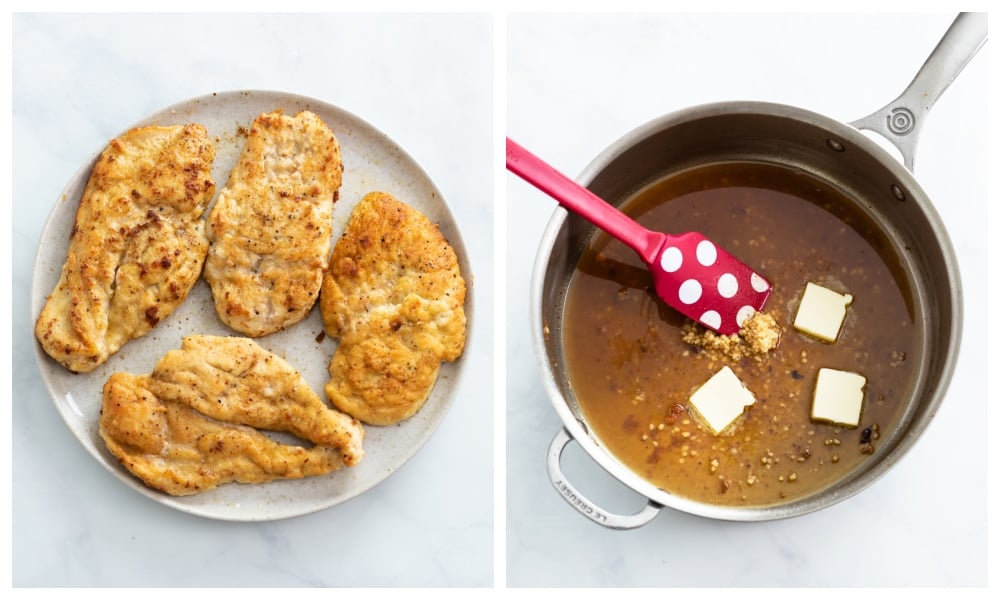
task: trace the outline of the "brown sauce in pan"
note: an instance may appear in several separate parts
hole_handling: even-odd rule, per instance
[[[710,355],[681,341],[682,316],[654,296],[651,278],[639,258],[624,245],[602,233],[594,234],[569,283],[563,323],[563,341],[569,378],[590,430],[618,460],[653,484],[673,494],[708,503],[733,506],[762,506],[806,497],[836,482],[869,457],[901,418],[915,360],[916,329],[906,279],[883,234],[838,191],[812,177],[784,167],[759,163],[732,163],[699,167],[671,176],[643,190],[624,204],[624,210],[650,229],[668,232],[700,231],[772,281],[774,290],[765,309],[783,329],[779,345],[761,361],[745,358],[735,362]],[[727,363],[757,400],[727,433],[717,436],[698,424],[688,401],[690,394]],[[810,410],[818,368],[828,367],[860,373],[868,379],[860,426],[852,429],[811,421]],[[838,340],[831,344],[812,339],[791,326],[805,284],[810,281],[854,297]]]

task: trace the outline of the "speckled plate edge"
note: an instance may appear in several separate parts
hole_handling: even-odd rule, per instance
[[[36,341],[35,348],[40,372],[62,418],[83,447],[126,486],[159,503],[192,515],[228,521],[269,521],[298,516],[336,506],[376,486],[404,465],[427,441],[444,418],[458,392],[465,359],[442,365],[439,378],[424,407],[412,418],[391,427],[366,427],[365,458],[360,465],[320,477],[252,485],[229,484],[195,496],[175,497],[152,490],[128,473],[107,451],[96,430],[103,384],[113,372],[148,373],[166,351],[179,347],[182,336],[193,334],[238,335],[217,320],[207,284],[201,279],[184,303],[147,336],[130,342],[98,369],[88,374],[73,374],[47,356]],[[334,240],[340,238],[352,209],[365,193],[376,190],[387,192],[416,208],[436,223],[455,250],[468,288],[465,308],[468,323],[466,355],[473,340],[474,279],[456,222],[440,191],[413,158],[382,132],[355,115],[324,101],[284,92],[253,90],[214,93],[176,103],[116,132],[109,132],[109,140],[133,127],[155,124],[203,123],[215,141],[217,153],[213,169],[218,191],[224,186],[244,142],[239,129],[248,127],[256,115],[280,108],[289,114],[308,109],[321,117],[334,132],[340,142],[345,171],[334,215]],[[61,272],[79,199],[101,148],[97,149],[64,187],[42,231],[35,261],[31,297],[32,316],[37,316]],[[318,306],[306,319],[287,330],[255,341],[291,362],[321,398],[328,377],[327,366],[338,343],[323,336]]]

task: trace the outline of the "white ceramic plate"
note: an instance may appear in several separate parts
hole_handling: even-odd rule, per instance
[[[41,373],[61,415],[81,444],[127,486],[154,500],[181,511],[205,517],[233,521],[265,521],[297,516],[334,506],[368,490],[391,475],[419,450],[443,419],[456,394],[464,360],[443,364],[440,376],[426,404],[414,417],[391,427],[366,427],[365,457],[360,464],[325,476],[257,485],[230,484],[191,497],[173,497],[148,488],[117,463],[97,434],[103,384],[113,372],[149,373],[163,353],[180,347],[181,338],[189,334],[240,335],[217,320],[209,286],[201,279],[183,304],[146,336],[129,342],[103,365],[89,374],[73,374],[46,355],[36,342],[36,351]],[[280,108],[290,115],[307,108],[322,118],[339,139],[344,165],[343,181],[334,215],[334,240],[338,239],[354,206],[367,191],[385,191],[416,208],[437,224],[455,249],[468,289],[466,308],[469,325],[472,321],[473,277],[457,226],[439,190],[414,160],[382,132],[344,110],[318,100],[280,92],[244,91],[209,94],[171,106],[133,125],[202,123],[216,141],[217,151],[213,171],[218,191],[224,186],[244,142],[237,129],[247,128],[258,114]],[[31,301],[33,316],[37,316],[57,281],[66,256],[69,235],[81,195],[101,147],[65,186],[42,232],[36,258]],[[256,339],[260,345],[290,361],[322,398],[336,341],[321,335],[324,328],[316,306],[307,318],[285,331]],[[110,133],[109,139],[128,129]]]

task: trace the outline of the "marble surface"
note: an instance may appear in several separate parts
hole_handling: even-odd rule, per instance
[[[13,112],[12,307],[12,582],[15,587],[56,586],[490,586],[493,582],[493,478],[492,331],[493,315],[492,232],[493,22],[490,15],[398,14],[294,15],[95,15],[17,14],[13,16]],[[130,124],[166,106],[207,93],[242,89],[278,90],[318,98],[357,114],[392,138],[429,173],[446,198],[460,226],[473,271],[474,314],[461,389],[446,419],[416,456],[375,488],[341,505],[309,515],[265,523],[224,522],[190,516],[154,502],[128,489],[86,453],[60,418],[38,375],[28,302],[34,256],[43,226],[66,181],[99,148]]]
[[[924,126],[914,173],[942,216],[958,254],[965,295],[963,345],[951,387],[934,421],[911,451],[884,477],[854,497],[819,512],[787,520],[756,523],[719,522],[667,509],[645,527],[631,531],[609,531],[576,514],[555,491],[545,475],[545,450],[562,424],[543,390],[528,328],[528,281],[541,235],[555,203],[512,175],[507,175],[507,431],[507,579],[509,586],[983,586],[987,578],[986,340],[984,333],[987,283],[986,175],[987,53],[982,50],[940,99]],[[953,15],[603,15],[512,15],[507,24],[507,134],[566,173],[576,175],[611,142],[650,119],[687,106],[723,100],[763,100],[799,106],[848,122],[887,104],[904,89],[951,22]],[[568,478],[586,495],[608,509],[634,513],[644,500],[602,471],[574,444],[563,459]]]
[[[951,15],[878,16],[692,15],[541,15],[496,13],[479,15],[13,15],[13,198],[11,212],[11,581],[15,587],[136,586],[491,586],[497,563],[508,586],[984,586],[987,564],[986,320],[986,45],[935,106],[922,134],[915,173],[945,221],[961,264],[966,304],[963,349],[948,396],[922,439],[891,472],[857,496],[813,515],[769,523],[722,523],[667,510],[639,531],[606,531],[573,512],[546,480],[544,460],[547,446],[561,424],[542,388],[528,330],[528,284],[537,245],[555,204],[492,163],[493,123],[565,171],[576,175],[606,146],[637,125],[678,108],[715,100],[763,100],[794,104],[849,122],[880,107],[904,88],[951,20]],[[28,297],[38,236],[61,188],[85,159],[123,127],[171,103],[215,90],[272,89],[313,96],[346,108],[383,130],[420,162],[443,191],[461,225],[476,277],[476,338],[460,397],[430,442],[396,474],[358,498],[319,513],[270,523],[233,523],[191,517],[150,501],[123,486],[82,450],[54,409],[35,364]],[[579,488],[611,510],[636,511],[643,500],[608,476],[572,444],[563,465]],[[494,317],[506,331],[505,373],[492,374]],[[506,422],[494,422],[493,377],[505,376]],[[508,231],[496,244],[506,271],[493,274],[493,211]],[[492,72],[494,42],[506,55],[507,73]],[[507,104],[493,105],[492,85],[506,86]],[[495,490],[493,468],[503,464],[507,488]],[[494,456],[494,426],[508,441]],[[506,537],[493,539],[494,518],[506,525]],[[493,298],[503,298],[503,314],[493,314]],[[502,20],[507,38],[492,38]]]

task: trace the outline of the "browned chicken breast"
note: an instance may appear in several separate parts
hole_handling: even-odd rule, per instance
[[[341,182],[343,167],[338,143],[332,131],[313,113],[304,111],[292,118],[277,111],[259,116],[253,122],[241,155],[209,216],[209,236],[211,244],[204,274],[212,289],[216,310],[221,320],[233,329],[253,338],[281,330],[303,319],[315,303],[330,253],[333,208]]]
[[[149,389],[160,399],[178,402],[216,420],[245,425],[260,429],[288,432],[316,444],[338,448],[346,466],[356,465],[363,457],[364,430],[357,420],[327,405],[308,385],[301,376],[289,363],[246,338],[197,335],[183,338],[181,349],[169,352],[155,365]]]
[[[183,339],[181,348],[163,356],[150,375],[114,374],[105,385],[99,431],[110,452],[131,472],[151,487],[176,495],[194,494],[228,482],[257,483],[282,478],[297,478],[325,474],[344,466],[357,465],[363,457],[364,429],[358,421],[326,405],[287,362],[244,337],[192,336]],[[310,447],[276,442],[259,430],[288,432],[316,445]]]
[[[65,265],[57,284],[37,319],[35,333],[46,353],[73,372],[89,372],[101,365],[126,342],[145,334],[168,316],[186,297],[200,275],[208,247],[201,217],[214,192],[215,184],[210,173],[216,150],[203,125],[192,124],[183,126],[137,128],[112,141],[96,163],[78,206]]]
[[[206,491],[228,482],[261,483],[279,479],[295,479],[329,473],[341,467],[340,453],[336,449],[323,446],[304,447],[278,443],[251,427],[220,422],[207,417],[180,403],[158,398],[151,388],[151,376],[114,373],[104,386],[99,432],[108,449],[124,467],[150,487],[175,496],[184,496]]]
[[[364,197],[352,214],[343,237],[336,243],[329,270],[324,277],[320,304],[326,332],[341,341],[330,363],[331,380],[325,390],[334,406],[364,422],[376,425],[390,425],[412,416],[423,406],[436,380],[442,361],[455,361],[464,350],[466,327],[464,307],[466,288],[454,250],[433,223],[417,211],[389,195],[376,191]]]

